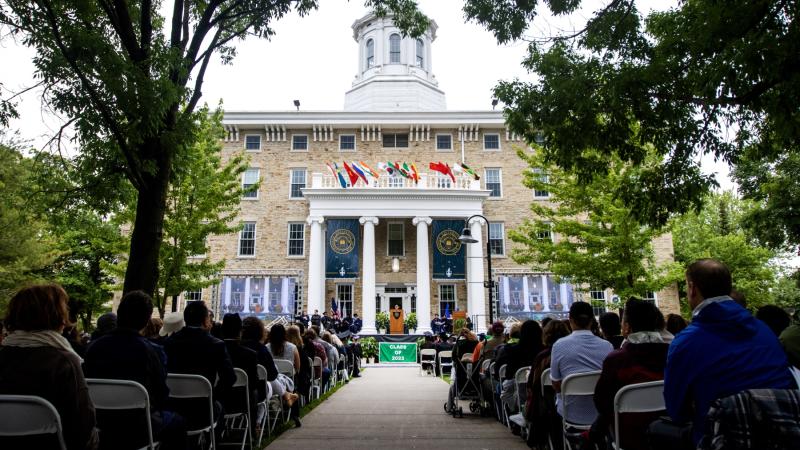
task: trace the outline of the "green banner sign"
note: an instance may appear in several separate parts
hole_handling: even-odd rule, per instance
[[[395,343],[381,342],[379,345],[379,355],[381,363],[417,363],[417,343]]]

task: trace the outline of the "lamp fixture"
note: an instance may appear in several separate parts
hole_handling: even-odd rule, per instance
[[[294,106],[298,109],[296,110],[299,111],[300,105],[300,101],[298,100],[293,100],[293,102]]]
[[[462,233],[459,239],[460,242],[466,244],[476,243],[479,241],[473,237],[472,236],[471,231],[469,228],[465,227],[462,231]]]
[[[399,272],[400,268],[400,264],[399,259],[398,257],[394,257],[392,260],[391,267],[393,273],[395,273]]]
[[[496,99],[492,99],[491,105],[492,103],[492,109],[494,110],[497,105],[498,105],[499,101],[499,100],[495,98]]]

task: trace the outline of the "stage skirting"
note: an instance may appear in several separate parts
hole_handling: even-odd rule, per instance
[[[360,338],[370,337],[375,339],[377,342],[402,343],[416,343],[418,339],[423,338],[425,335],[416,335],[404,334],[400,335],[384,334],[371,335],[359,334]]]

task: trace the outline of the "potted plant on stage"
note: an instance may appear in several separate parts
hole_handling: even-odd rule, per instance
[[[374,359],[377,364],[378,360],[378,345],[376,339],[372,337],[365,337],[360,340],[360,344],[363,357],[364,357],[368,363],[371,357]]]
[[[539,312],[543,311],[543,304],[539,302],[538,302],[534,304],[534,311]]]
[[[380,334],[384,334],[389,326],[389,317],[387,313],[382,311],[376,314],[376,327],[379,331]]]
[[[417,322],[417,318],[416,313],[413,312],[409,314],[408,315],[405,320],[405,325],[407,329],[408,329],[410,334],[415,334],[418,323]]]

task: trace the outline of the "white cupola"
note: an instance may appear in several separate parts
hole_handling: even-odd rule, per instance
[[[359,47],[358,70],[352,87],[345,95],[344,109],[348,111],[444,111],[446,107],[444,92],[439,89],[431,68],[431,44],[436,38],[437,24],[431,20],[429,29],[419,38],[405,37],[395,25],[391,15],[380,19],[372,12],[352,24],[355,39]]]

